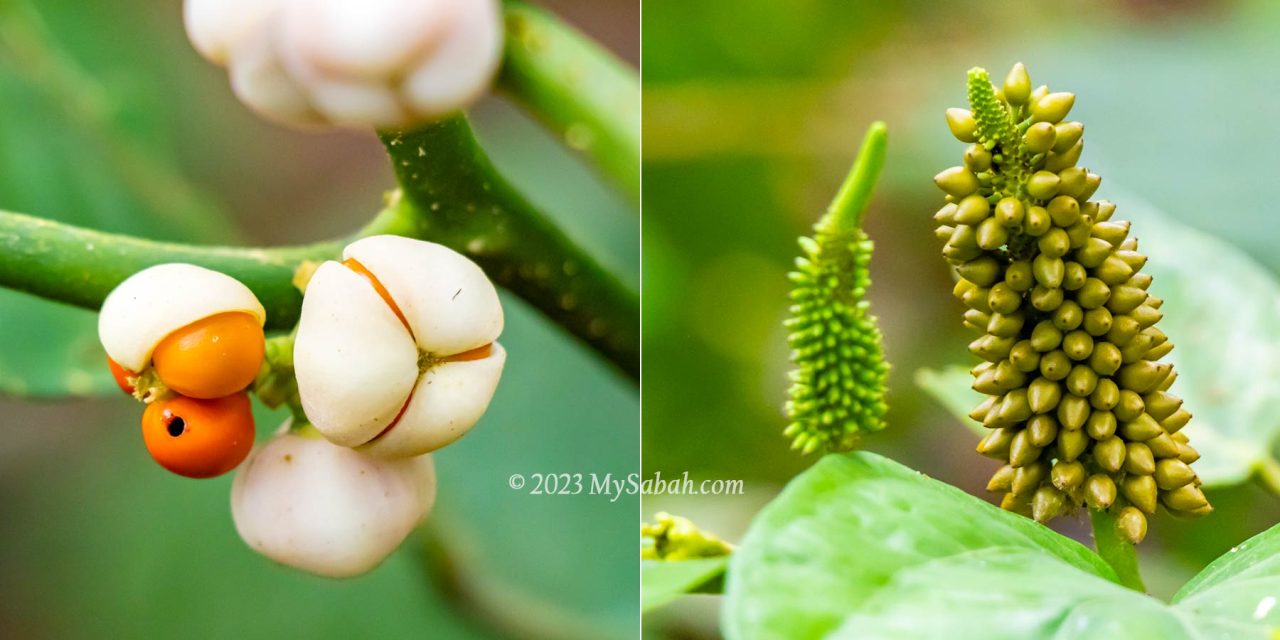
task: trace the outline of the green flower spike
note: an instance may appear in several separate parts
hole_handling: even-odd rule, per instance
[[[1162,300],[1148,293],[1152,278],[1140,272],[1146,261],[1130,232],[1130,223],[1112,220],[1116,205],[1104,200],[1091,200],[1101,177],[1077,166],[1083,146],[1081,123],[1064,121],[1074,103],[1074,95],[1032,87],[1025,68],[1018,63],[997,92],[984,69],[970,70],[967,89],[971,111],[952,109],[946,114],[949,128],[967,147],[963,165],[942,171],[934,180],[946,194],[947,204],[935,214],[944,254],[959,278],[953,293],[968,307],[963,323],[981,335],[968,346],[983,362],[973,369],[974,389],[988,396],[969,416],[990,429],[977,451],[1007,463],[994,474],[987,489],[1005,494],[1002,507],[1045,521],[1083,506],[1108,513],[1118,537],[1135,544],[1145,536],[1148,519],[1160,505],[1177,515],[1200,516],[1212,510],[1190,465],[1199,457],[1181,430],[1192,417],[1168,391],[1176,377],[1171,364],[1159,362],[1174,346],[1157,326]]]
[[[861,434],[884,428],[886,364],[881,347],[882,338],[865,298],[870,282],[868,270],[873,245],[861,228],[861,218],[884,161],[887,131],[883,123],[877,121],[869,129],[856,162],[826,214],[815,224],[813,237],[800,238],[801,253],[790,276],[792,283],[790,316],[785,325],[795,368],[790,374],[792,383],[786,408],[790,423],[783,434],[793,439],[792,447],[806,454],[819,450],[844,452],[857,446]]]

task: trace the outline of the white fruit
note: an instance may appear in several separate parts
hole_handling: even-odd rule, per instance
[[[188,33],[195,47],[210,60],[230,68],[235,92],[245,104],[274,120],[301,125],[324,123],[384,128],[412,126],[444,117],[466,108],[488,90],[501,62],[503,24],[499,0],[271,0],[249,4],[241,0],[186,0],[185,16]]]
[[[505,364],[506,352],[496,341],[503,328],[503,314],[496,290],[480,268],[465,257],[441,245],[395,236],[374,236],[348,245],[342,257],[356,261],[371,273],[405,317],[402,323],[390,304],[380,296],[369,279],[337,261],[320,265],[307,286],[295,343],[294,362],[300,398],[309,420],[332,442],[388,457],[414,456],[441,448],[465,434],[486,411]]]
[[[218,314],[229,312],[245,312],[255,317],[260,325],[265,322],[265,310],[251,290],[239,281],[227,275],[198,266],[180,263],[168,263],[147,268],[132,275],[114,289],[103,303],[99,317],[98,330],[101,343],[110,358],[129,371],[140,372],[149,364],[154,349],[169,334],[196,321]]]
[[[184,24],[193,46],[207,59],[216,64],[225,65],[233,52],[245,41],[262,30],[264,25],[275,15],[283,0],[185,0],[183,10]]]
[[[238,534],[252,548],[274,561],[319,575],[338,578],[363,574],[380,564],[430,513],[436,494],[436,479],[430,455],[394,460],[383,459],[335,445],[316,435],[289,432],[287,425],[265,445],[255,449],[236,473],[231,492],[232,514]]]

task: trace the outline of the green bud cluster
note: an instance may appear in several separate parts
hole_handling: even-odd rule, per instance
[[[948,202],[935,215],[944,256],[959,276],[953,293],[967,306],[963,324],[981,335],[968,348],[984,361],[973,369],[974,389],[989,396],[969,414],[991,430],[978,446],[978,452],[1006,463],[992,477],[987,489],[1005,494],[1001,506],[1043,522],[1083,506],[1115,513],[1118,534],[1135,544],[1145,536],[1148,518],[1162,503],[1171,513],[1196,516],[1212,511],[1190,464],[1199,458],[1181,430],[1192,417],[1168,391],[1176,378],[1171,364],[1159,362],[1174,346],[1157,326],[1162,300],[1147,292],[1153,278],[1140,272],[1146,261],[1130,231],[1130,223],[1114,220],[1115,204],[1091,199],[1102,179],[1077,164],[1083,147],[1083,125],[1065,120],[1075,100],[1071,93],[1051,93],[1044,85],[1032,91],[1026,68],[1017,63],[998,91],[982,68],[969,71],[968,97],[973,110],[949,109],[946,121],[955,137],[968,144],[963,163],[934,177]]]
[[[641,523],[641,559],[652,560],[676,561],[729,555],[734,548],[712,533],[701,530],[690,520],[664,512],[657,512],[655,523]]]
[[[792,448],[807,454],[816,451],[847,451],[856,447],[862,434],[883,429],[886,410],[885,390],[888,367],[883,355],[882,337],[866,298],[870,284],[869,267],[873,245],[861,228],[859,219],[883,159],[884,137],[883,124],[874,124],[852,173],[830,209],[815,225],[813,238],[803,237],[799,241],[801,252],[789,277],[792,281],[791,304],[786,325],[794,370],[790,372],[791,385],[786,410],[790,422],[783,434],[792,439]]]

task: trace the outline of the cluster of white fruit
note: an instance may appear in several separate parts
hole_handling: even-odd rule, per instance
[[[205,58],[228,69],[233,90],[242,102],[270,119],[293,125],[331,124],[396,128],[436,120],[466,107],[487,91],[499,66],[503,47],[501,10],[496,0],[203,0],[185,0],[184,19],[191,42]]]
[[[503,328],[503,313],[494,285],[473,261],[441,245],[395,236],[374,236],[345,247],[342,262],[328,261],[317,269],[307,285],[294,348],[294,363],[301,403],[315,430],[285,431],[251,455],[236,477],[231,504],[237,529],[248,545],[274,560],[322,575],[341,577],[363,573],[381,563],[428,514],[435,497],[435,477],[429,453],[454,442],[478,422],[490,403],[505,363],[505,350],[495,341]]]

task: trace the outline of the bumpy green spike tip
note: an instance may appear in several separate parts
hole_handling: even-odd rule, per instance
[[[857,160],[826,214],[814,225],[814,236],[800,239],[801,254],[790,277],[792,281],[790,316],[786,323],[794,368],[786,411],[791,423],[783,433],[792,439],[792,447],[804,453],[850,450],[857,445],[862,434],[884,428],[886,363],[883,356],[882,337],[865,297],[870,284],[868,270],[873,245],[859,225],[884,161],[887,132],[884,122],[876,122],[869,127]]]
[[[999,145],[1012,144],[1016,139],[1016,129],[1008,109],[997,96],[987,71],[979,66],[968,70],[967,93],[974,119],[976,120],[978,139],[987,150],[994,150]]]

